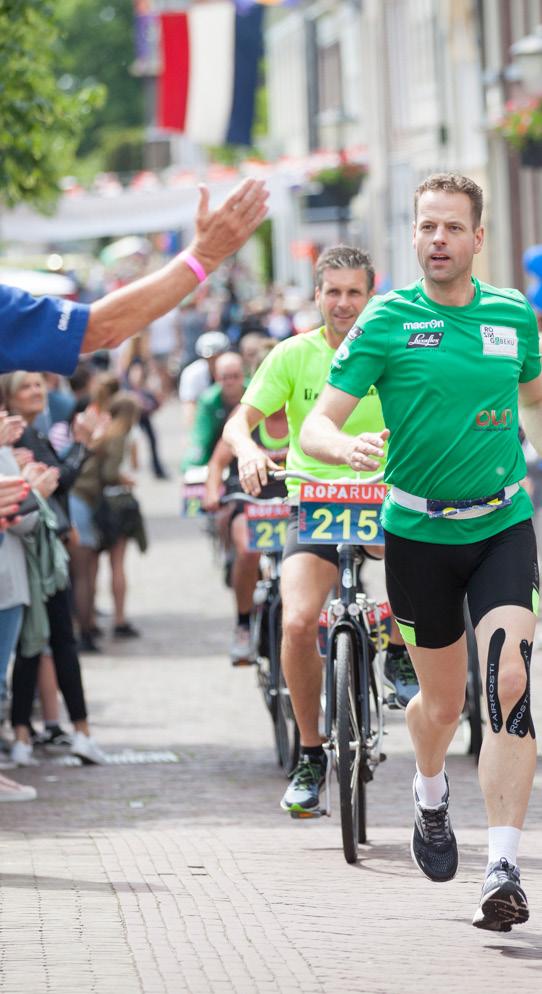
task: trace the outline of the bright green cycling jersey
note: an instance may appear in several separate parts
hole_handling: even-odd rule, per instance
[[[306,455],[300,447],[299,436],[303,421],[312,409],[328,378],[330,365],[335,353],[327,342],[322,327],[314,331],[287,339],[272,350],[257,370],[242,399],[242,403],[253,406],[267,416],[285,406],[289,429],[290,443],[286,464],[287,470],[311,473],[323,479],[335,479],[339,476],[360,479],[372,474],[358,474],[349,468],[325,465]],[[369,383],[363,392],[364,396],[344,426],[344,430],[353,435],[369,431],[380,431],[384,425],[381,405],[375,388]],[[294,496],[299,491],[299,482],[287,481],[289,496]]]
[[[385,481],[419,497],[447,501],[488,497],[525,477],[526,467],[518,435],[518,383],[534,379],[541,371],[536,317],[523,295],[514,289],[498,289],[473,279],[474,296],[469,304],[460,308],[439,305],[426,296],[421,281],[371,301],[335,355],[329,380],[332,386],[355,396],[363,396],[369,385],[377,386],[390,436]],[[397,536],[436,543],[457,544],[479,541],[531,516],[533,507],[526,492],[520,487],[510,505],[477,518],[462,521],[456,517],[430,519],[426,514],[407,509],[386,498],[383,514],[384,527]]]

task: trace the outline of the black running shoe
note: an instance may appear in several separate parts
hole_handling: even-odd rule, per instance
[[[472,924],[477,928],[494,931],[510,931],[512,926],[526,922],[529,917],[529,913],[526,895],[520,885],[520,874],[518,866],[510,865],[504,857],[497,862],[491,864],[488,869],[482,889],[480,904],[474,916]]]
[[[384,664],[384,675],[388,683],[394,688],[396,701],[400,707],[405,708],[409,702],[419,691],[418,681],[406,647],[402,652],[391,653],[388,649]]]
[[[416,778],[415,776],[413,786],[415,809],[415,820],[410,852],[414,861],[425,875],[434,882],[443,882],[451,880],[455,876],[458,866],[458,854],[457,845],[448,814],[449,793],[448,780],[446,776],[446,793],[441,804],[435,807],[423,807],[420,803],[416,790]]]

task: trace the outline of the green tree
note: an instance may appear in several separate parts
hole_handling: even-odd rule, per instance
[[[59,53],[58,72],[60,84],[68,93],[94,83],[104,84],[107,89],[107,100],[89,116],[77,155],[82,158],[97,152],[101,154],[103,167],[107,167],[107,153],[111,148],[111,136],[115,129],[124,130],[142,126],[144,115],[142,82],[130,74],[130,67],[135,58],[134,45],[134,15],[133,0],[56,0],[55,9],[61,32],[62,47]]]
[[[25,200],[43,209],[51,208],[58,194],[60,178],[65,174],[88,118],[104,99],[103,88],[86,84],[68,93],[61,90],[57,84],[56,69],[58,58],[58,30],[55,22],[53,5],[47,0],[0,0],[0,200],[9,207]]]

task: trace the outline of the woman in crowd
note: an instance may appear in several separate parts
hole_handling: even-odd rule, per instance
[[[106,549],[109,554],[111,569],[111,587],[114,606],[114,618],[113,637],[121,639],[138,637],[139,631],[125,618],[126,582],[124,563],[128,539],[133,537],[140,540],[140,547],[144,547],[145,541],[141,534],[142,524],[134,498],[130,499],[134,481],[126,462],[130,451],[132,430],[139,420],[140,408],[134,397],[124,391],[114,395],[109,405],[110,423],[101,440],[84,466],[73,488],[71,501],[80,538],[76,557],[86,556],[87,566],[77,570],[76,592],[76,607],[82,631],[92,638],[94,591],[85,587],[84,577],[95,576],[99,549]],[[110,524],[107,534],[101,534],[96,522],[101,510],[108,510],[109,496]],[[113,506],[116,498],[120,507],[124,500],[125,512],[115,515]]]
[[[68,505],[68,492],[89,453],[87,445],[91,443],[93,434],[100,431],[100,423],[95,411],[86,416],[81,415],[74,425],[75,442],[61,461],[47,438],[33,427],[36,417],[43,411],[46,399],[45,387],[42,374],[19,371],[0,376],[0,399],[9,411],[24,418],[26,426],[17,444],[32,451],[36,462],[54,470],[57,476],[55,488],[48,497],[48,502],[54,513],[57,533],[64,542],[68,543],[71,529]],[[72,742],[72,753],[87,763],[102,763],[105,757],[90,735],[80,667],[73,629],[69,587],[57,590],[45,603],[50,631],[49,639],[58,683],[75,730]],[[20,765],[30,765],[34,762],[29,727],[38,674],[41,652],[30,656],[23,655],[19,647],[16,657],[13,672],[12,722],[16,736],[11,758]]]

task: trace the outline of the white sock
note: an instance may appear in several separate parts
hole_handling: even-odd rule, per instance
[[[444,767],[437,775],[431,777],[427,777],[422,774],[417,765],[416,786],[416,791],[419,800],[422,807],[435,807],[441,804],[446,793],[447,787],[444,771]]]
[[[521,834],[521,830],[511,826],[488,827],[488,865],[498,862],[501,858],[505,858],[511,866],[517,864],[517,855]]]

